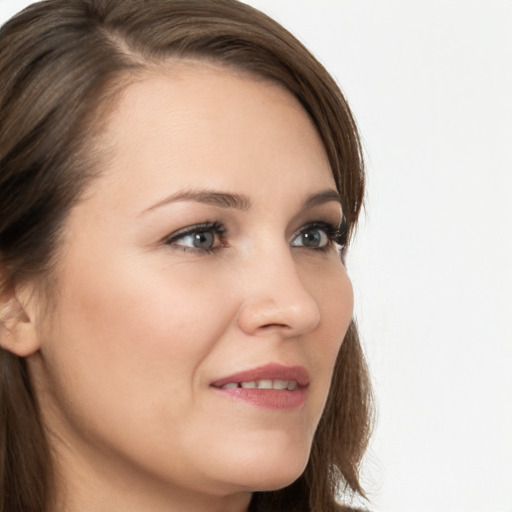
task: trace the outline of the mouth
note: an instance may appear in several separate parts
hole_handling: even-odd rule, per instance
[[[232,382],[222,385],[220,389],[234,389],[238,388],[249,389],[264,389],[285,390],[292,391],[296,389],[298,385],[297,381],[293,380],[277,380],[264,379],[262,380],[250,381],[236,382]]]
[[[306,400],[309,378],[307,370],[301,366],[286,366],[276,363],[272,363],[246,371],[237,373],[215,381],[209,386],[226,397],[252,405],[268,409],[279,410],[288,410],[302,407]]]

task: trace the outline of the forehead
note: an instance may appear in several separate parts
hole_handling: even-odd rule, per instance
[[[306,188],[316,184],[315,188],[335,187],[325,149],[315,127],[304,109],[295,97],[282,86],[237,71],[203,63],[189,62],[178,62],[166,69],[144,74],[124,90],[108,123],[104,136],[105,144],[110,148],[105,177],[116,183],[118,189],[132,181],[138,183],[140,193],[151,184],[163,193],[170,187],[190,186],[190,179],[213,188],[238,188],[237,192],[250,192],[271,182],[274,187],[289,186],[291,180],[300,180]]]

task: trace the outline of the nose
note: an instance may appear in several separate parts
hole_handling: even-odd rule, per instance
[[[243,286],[245,296],[239,310],[237,319],[239,327],[248,335],[260,335],[278,330],[281,336],[286,337],[300,336],[316,328],[320,321],[321,317],[319,306],[314,297],[304,284],[288,246],[278,257],[275,250],[272,255],[262,255],[251,264],[245,267]]]

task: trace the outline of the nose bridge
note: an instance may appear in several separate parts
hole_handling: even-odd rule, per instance
[[[274,242],[267,244],[265,249],[252,256],[251,261],[247,263],[244,282],[244,295],[239,314],[238,320],[241,328],[249,334],[265,331],[270,327],[278,329],[286,336],[296,336],[307,332],[315,328],[320,320],[320,311],[315,298],[307,288],[302,280],[295,260],[287,243],[278,244]]]

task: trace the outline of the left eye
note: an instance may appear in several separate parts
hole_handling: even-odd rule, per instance
[[[290,244],[295,247],[318,248],[323,248],[329,245],[331,239],[329,234],[330,228],[322,226],[305,226],[295,237]]]

